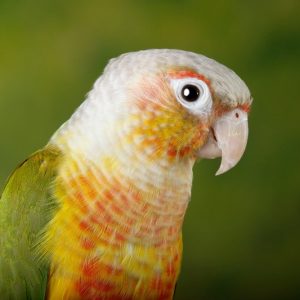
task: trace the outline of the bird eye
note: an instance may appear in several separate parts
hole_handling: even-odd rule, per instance
[[[200,95],[200,91],[198,87],[194,85],[190,84],[184,85],[181,91],[181,95],[184,100],[189,102],[193,102],[198,100]]]
[[[169,82],[174,91],[174,95],[175,95],[178,102],[192,113],[196,115],[206,115],[210,114],[212,107],[212,97],[208,85],[203,81],[197,78],[182,78],[178,79],[173,79]]]

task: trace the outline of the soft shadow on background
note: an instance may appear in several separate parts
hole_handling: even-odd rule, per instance
[[[184,224],[184,253],[183,264],[175,299],[300,299],[300,164],[299,158],[300,136],[299,58],[300,52],[300,0],[264,1],[157,1],[129,1],[115,0],[107,1],[42,1],[34,0],[28,1],[0,0],[0,129],[1,142],[0,153],[0,183],[2,184],[12,169],[28,155],[45,144],[51,135],[71,114],[80,103],[109,59],[124,52],[150,48],[178,48],[201,53],[214,58],[235,70],[246,82],[252,91],[254,102],[250,118],[250,134],[248,148],[240,164],[226,175],[214,177],[219,161],[202,161],[196,165],[192,198]]]

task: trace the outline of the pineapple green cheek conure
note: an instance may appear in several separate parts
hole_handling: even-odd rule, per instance
[[[245,150],[248,133],[247,115],[252,101],[248,87],[234,72],[216,61],[199,54],[178,50],[159,49],[128,53],[111,60],[88,94],[86,99],[66,123],[61,126],[43,149],[39,150],[22,163],[9,178],[0,199],[0,291],[1,299],[159,299],[172,299],[180,268],[182,253],[182,224],[190,197],[192,181],[192,167],[197,159],[221,157],[221,165],[216,174],[224,173],[236,165]]]

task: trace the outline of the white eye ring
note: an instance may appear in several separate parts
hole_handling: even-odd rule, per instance
[[[212,97],[209,88],[205,82],[199,79],[195,78],[186,78],[182,79],[172,79],[170,83],[174,91],[176,97],[179,102],[192,113],[198,115],[206,115],[210,114],[212,107]],[[194,88],[194,90],[189,91],[189,88]],[[192,96],[192,98],[188,99],[189,96]]]

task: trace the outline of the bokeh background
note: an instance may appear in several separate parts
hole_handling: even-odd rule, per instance
[[[214,58],[234,69],[248,84],[255,99],[250,118],[250,134],[248,148],[240,164],[230,172],[222,176],[214,177],[220,161],[202,161],[196,165],[192,198],[184,225],[184,259],[175,299],[300,299],[300,164],[299,158],[300,136],[300,99],[299,95],[300,81],[300,0],[264,1],[253,0],[245,1],[140,0],[81,1],[77,0],[20,1],[12,0],[0,0],[0,183],[2,184],[12,169],[29,154],[44,145],[52,134],[71,114],[80,103],[109,59],[124,52],[149,48],[177,48],[198,52]]]

